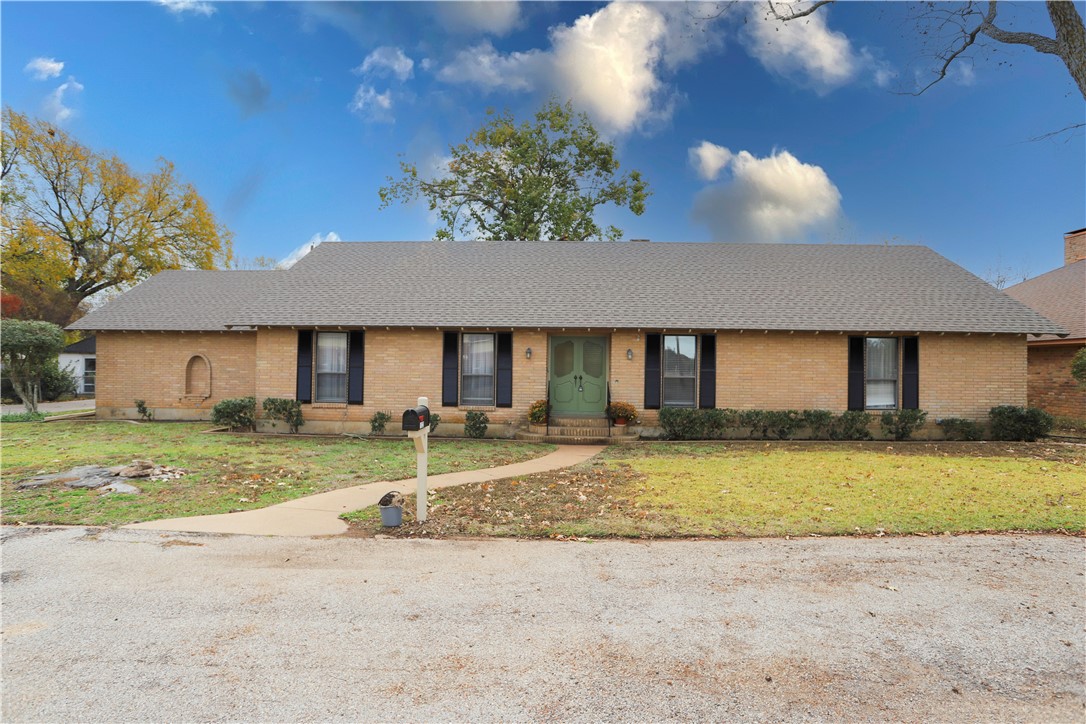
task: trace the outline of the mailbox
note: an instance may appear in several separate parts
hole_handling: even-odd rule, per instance
[[[407,431],[420,431],[428,428],[430,424],[430,412],[428,407],[419,405],[421,406],[406,409],[403,413],[402,420],[402,430]]]

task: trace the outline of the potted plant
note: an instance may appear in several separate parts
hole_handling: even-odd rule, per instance
[[[629,422],[636,423],[638,420],[638,415],[635,407],[627,402],[616,401],[609,404],[606,411],[609,418],[613,421],[616,426],[624,426]]]
[[[530,423],[539,425],[546,424],[548,419],[549,409],[548,401],[544,399],[540,399],[530,404],[527,415],[528,419]]]

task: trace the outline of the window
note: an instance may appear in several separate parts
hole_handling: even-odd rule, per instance
[[[461,387],[460,404],[470,406],[493,406],[495,402],[495,334],[464,333],[462,337],[461,354]]]
[[[316,402],[347,402],[347,332],[321,332],[317,334],[316,351]]]
[[[895,409],[897,405],[898,355],[898,340],[894,338],[866,338],[865,370],[865,386],[866,408],[871,409]]]
[[[663,407],[695,407],[696,375],[696,336],[692,335],[679,336],[675,335],[663,335]]]
[[[91,394],[95,393],[96,368],[96,358],[85,358],[84,363],[83,394]]]

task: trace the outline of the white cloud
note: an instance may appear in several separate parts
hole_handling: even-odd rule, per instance
[[[752,9],[742,36],[747,49],[767,70],[810,86],[820,93],[826,93],[854,79],[861,68],[861,63],[846,34],[827,28],[827,9],[823,8],[801,19],[786,22],[779,20],[761,6]],[[799,3],[794,4],[777,2],[776,6],[782,15],[800,7]]]
[[[176,15],[181,15],[185,13],[191,13],[196,15],[209,16],[215,13],[216,9],[212,3],[201,0],[157,0],[159,5],[163,6],[172,13]]]
[[[688,154],[689,160],[703,180],[710,181],[715,180],[733,157],[732,152],[728,149],[708,141],[702,141],[699,145],[689,149]]]
[[[348,106],[351,111],[361,116],[375,121],[390,122],[394,120],[391,112],[393,107],[391,91],[387,90],[383,93],[379,93],[370,85],[363,84],[358,87],[352,100]]]
[[[664,72],[691,62],[717,41],[710,34],[690,32],[696,20],[683,5],[653,5],[631,2],[613,2],[594,13],[581,16],[570,26],[560,25],[550,30],[551,48],[500,54],[488,40],[462,51],[438,73],[439,79],[452,83],[471,83],[486,90],[543,91],[570,99],[579,109],[586,110],[605,134],[625,133],[650,121],[669,118],[674,102],[674,94],[661,77]]]
[[[65,105],[66,95],[83,92],[84,88],[74,77],[69,77],[67,81],[56,88],[52,93],[48,95],[43,103],[43,114],[55,123],[60,124],[69,119],[74,113],[73,109]]]
[[[723,241],[767,243],[804,240],[809,233],[828,229],[841,215],[841,194],[821,167],[803,163],[790,153],[782,150],[760,159],[746,151],[734,154],[726,165],[731,169],[732,179],[728,182],[708,187],[700,192],[695,199],[692,218],[708,226],[715,240]]]
[[[402,82],[413,76],[414,61],[405,54],[401,48],[389,46],[382,46],[370,53],[359,67],[354,70],[357,74],[392,75]]]
[[[505,35],[520,25],[521,21],[520,6],[518,2],[502,2],[467,0],[463,0],[456,2],[446,2],[438,3],[433,6],[437,17],[449,31],[464,33],[486,33],[499,36]]]
[[[64,63],[53,58],[38,57],[33,59],[25,66],[24,70],[36,80],[46,80],[52,78],[58,77],[64,68]]]
[[[279,263],[278,268],[283,269],[289,268],[315,248],[319,244],[327,242],[339,242],[343,240],[333,231],[323,236],[319,233],[314,234],[308,241],[295,249]]]

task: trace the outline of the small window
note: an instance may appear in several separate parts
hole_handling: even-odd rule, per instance
[[[91,394],[95,392],[96,370],[96,358],[85,358],[84,363],[83,390],[83,394]]]
[[[695,407],[696,379],[696,335],[663,335],[663,407]]]
[[[468,406],[493,406],[495,398],[495,334],[485,334],[467,333],[462,335],[461,366],[461,395],[460,404]]]
[[[865,380],[866,408],[871,409],[895,409],[897,404],[898,360],[898,340],[894,338],[866,338]]]
[[[347,332],[321,332],[317,335],[316,350],[316,385],[315,402],[347,402]]]

